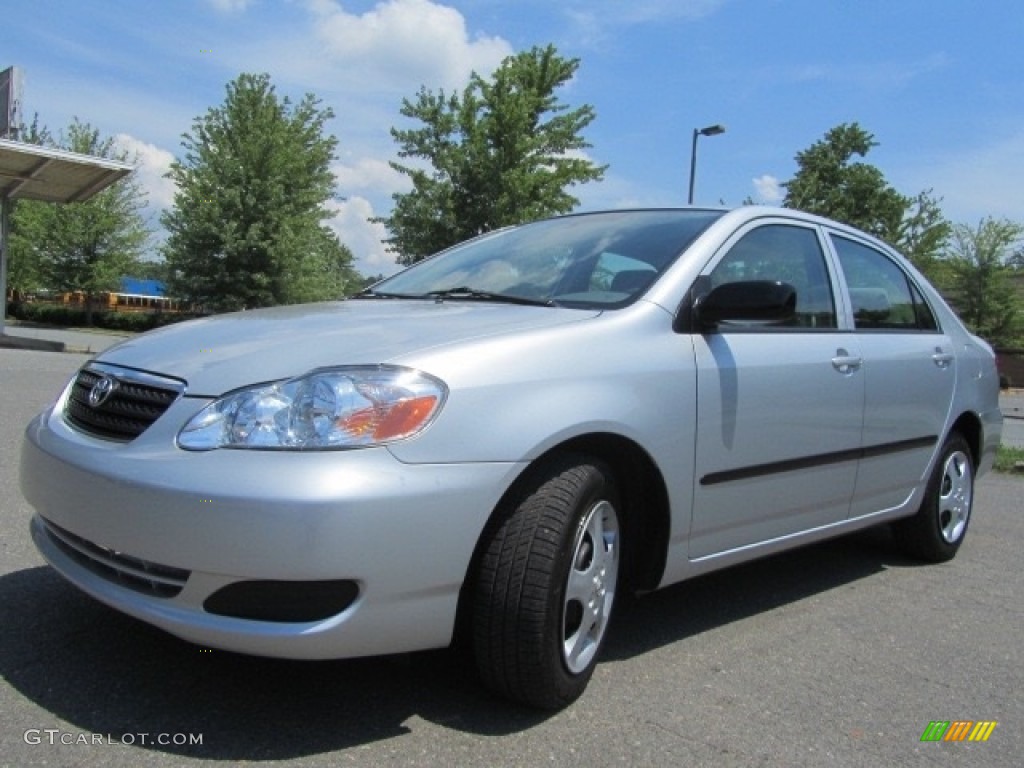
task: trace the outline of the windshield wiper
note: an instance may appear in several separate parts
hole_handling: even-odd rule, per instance
[[[447,299],[458,299],[506,303],[531,306],[542,306],[549,307],[557,305],[555,301],[548,299],[542,299],[504,294],[476,289],[466,286],[428,292],[422,296],[425,298],[433,298],[439,301]]]
[[[421,294],[395,293],[366,288],[348,298],[353,299],[433,299],[440,302],[446,299],[485,301],[499,303],[507,303],[532,306],[557,306],[557,301],[504,294],[470,288],[465,286],[428,292]]]
[[[409,294],[393,293],[382,291],[378,291],[371,288],[366,288],[349,297],[351,299],[373,299],[377,298],[388,299],[412,299],[423,298],[422,296],[414,294]]]

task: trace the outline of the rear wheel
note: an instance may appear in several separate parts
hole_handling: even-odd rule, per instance
[[[622,544],[619,514],[620,501],[609,471],[603,464],[580,456],[565,456],[544,464],[529,475],[499,515],[497,526],[491,531],[476,575],[474,613],[474,652],[483,682],[501,695],[535,706],[551,709],[568,705],[584,691],[594,670],[611,618],[617,588]]]
[[[973,502],[974,468],[970,447],[960,434],[954,432],[946,440],[929,482],[919,511],[912,517],[897,522],[894,527],[898,543],[909,555],[932,562],[945,562],[955,556],[966,534]]]

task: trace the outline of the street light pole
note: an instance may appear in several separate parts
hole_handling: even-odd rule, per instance
[[[694,198],[695,175],[696,169],[697,144],[698,136],[712,136],[721,134],[725,132],[725,126],[720,124],[716,124],[700,129],[693,129],[692,141],[690,171],[689,185],[688,204],[692,206]]]

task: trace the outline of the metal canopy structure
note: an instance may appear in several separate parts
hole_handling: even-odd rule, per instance
[[[131,164],[81,154],[51,149],[0,138],[0,301],[4,302],[0,310],[0,337],[3,333],[6,306],[7,236],[9,228],[9,201],[19,199],[57,203],[84,202],[133,171]]]
[[[25,199],[61,203],[84,201],[133,171],[133,167],[125,163],[18,142],[0,139],[0,199]]]

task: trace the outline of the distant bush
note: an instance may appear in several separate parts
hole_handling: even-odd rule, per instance
[[[127,313],[105,312],[94,315],[94,324],[98,327],[115,330],[120,330],[134,332],[142,332],[157,327],[161,315],[138,313]]]
[[[50,304],[23,303],[12,307],[12,314],[18,319],[23,321],[62,326],[85,326],[85,313],[83,309]]]
[[[153,313],[93,311],[93,327],[132,332],[142,332],[166,325],[192,319],[195,315],[176,313]],[[18,305],[9,305],[11,315],[21,321],[65,327],[86,327],[86,314],[84,309],[44,303],[22,303]]]

